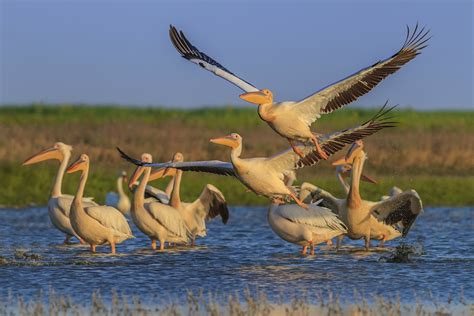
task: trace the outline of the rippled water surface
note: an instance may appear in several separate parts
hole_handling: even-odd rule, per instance
[[[377,294],[394,298],[398,293],[404,301],[415,301],[415,294],[422,299],[431,291],[435,298],[446,300],[450,295],[459,296],[461,292],[468,301],[474,301],[474,260],[473,249],[474,208],[427,208],[404,242],[416,247],[410,263],[392,263],[382,258],[391,256],[400,240],[388,242],[385,249],[375,247],[370,253],[362,251],[363,241],[346,241],[342,251],[336,252],[325,244],[315,257],[298,255],[299,247],[280,240],[270,229],[266,221],[266,208],[251,208],[233,207],[231,211],[231,218],[226,226],[216,220],[208,224],[208,237],[198,240],[197,247],[192,249],[181,247],[167,250],[162,253],[149,249],[150,241],[132,225],[136,239],[130,240],[118,246],[118,255],[109,255],[107,246],[98,247],[99,254],[90,254],[87,247],[79,245],[62,245],[63,236],[51,226],[45,207],[19,210],[0,209],[0,296],[6,297],[9,292],[25,296],[36,295],[41,288],[45,293],[51,288],[62,294],[78,299],[89,299],[92,291],[99,288],[106,296],[112,288],[133,295],[157,295],[167,298],[180,298],[189,290],[201,289],[223,294],[247,288],[262,290],[270,296],[285,293],[292,294],[299,291],[331,290],[343,296],[352,296],[355,288],[367,295]]]

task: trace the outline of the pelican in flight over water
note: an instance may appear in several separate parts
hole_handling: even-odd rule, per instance
[[[349,150],[344,160],[352,162],[351,181],[349,192],[346,199],[338,199],[334,197],[329,193],[315,187],[311,194],[313,200],[323,199],[323,204],[334,210],[341,216],[341,218],[348,228],[347,236],[352,239],[356,239],[365,238],[365,249],[369,249],[371,239],[381,240],[381,246],[385,241],[393,239],[401,236],[405,237],[419,214],[423,212],[422,202],[416,191],[410,190],[396,194],[384,200],[375,202],[364,200],[360,197],[359,186],[363,166],[366,159],[362,141],[356,141]],[[338,240],[338,246],[340,246],[340,240]]]
[[[66,173],[81,172],[79,185],[71,207],[70,217],[72,226],[75,232],[86,242],[90,245],[91,252],[96,253],[96,245],[110,244],[112,254],[116,254],[116,245],[130,238],[134,237],[126,219],[122,213],[114,207],[102,205],[87,206],[83,204],[82,199],[89,172],[89,158],[86,154],[82,154],[78,159],[67,168]]]
[[[220,216],[224,225],[229,220],[229,212],[225,198],[221,191],[211,184],[207,184],[202,191],[200,195],[194,202],[190,203],[182,202],[180,196],[180,190],[182,174],[182,170],[162,168],[152,173],[152,177],[156,178],[168,175],[173,177],[173,186],[170,198],[169,205],[179,211],[181,215],[184,219],[187,227],[191,235],[191,246],[195,246],[195,237],[206,237],[206,226],[205,221]],[[184,158],[182,153],[177,152],[173,158],[172,162],[183,162]]]
[[[406,39],[400,50],[387,59],[380,61],[320,90],[313,94],[297,102],[285,102],[275,103],[272,92],[268,89],[259,89],[236,75],[227,69],[218,62],[191,44],[182,31],[178,31],[174,26],[170,26],[169,34],[172,42],[182,57],[196,64],[235,85],[244,91],[240,98],[251,103],[258,105],[258,114],[276,133],[287,139],[295,152],[303,158],[304,152],[294,143],[298,141],[306,144],[310,142],[314,144],[316,151],[321,158],[327,159],[330,154],[323,149],[316,134],[311,131],[310,127],[321,115],[330,113],[354,101],[359,97],[367,93],[388,76],[394,73],[404,65],[416,57],[426,45],[430,37],[426,37],[430,33],[423,28],[419,31],[418,23],[412,33],[407,25]]]
[[[63,194],[61,189],[63,177],[71,156],[72,146],[60,142],[56,142],[53,146],[42,151],[34,155],[23,162],[24,166],[38,163],[42,161],[51,160],[58,160],[60,164],[55,178],[53,188],[50,194],[50,198],[48,202],[48,214],[53,225],[55,227],[66,235],[64,243],[69,243],[71,237],[74,236],[80,240],[71,225],[70,220],[70,207],[75,196]],[[89,206],[98,205],[89,198],[84,198],[83,201],[84,205]]]
[[[160,249],[162,252],[165,248],[165,242],[180,243],[187,243],[189,240],[189,233],[184,220],[179,211],[167,204],[161,203],[154,199],[145,199],[145,192],[148,181],[150,180],[151,168],[149,167],[138,166],[134,172],[130,179],[129,186],[135,185],[139,177],[143,175],[141,180],[135,189],[134,194],[131,215],[133,221],[140,231],[149,237],[151,241],[151,249],[156,250],[156,241],[160,241]],[[145,153],[140,158],[145,162],[152,163],[152,155]],[[158,178],[162,177],[161,173],[163,173],[167,170],[161,170],[159,175],[155,176]]]
[[[281,205],[275,201],[270,206],[267,215],[268,222],[271,228],[279,237],[288,242],[302,246],[301,254],[306,255],[308,247],[310,247],[310,254],[314,256],[315,250],[315,245],[328,241],[337,236],[347,233],[347,228],[337,215],[329,209],[311,203],[307,211],[298,206],[293,204],[287,205]],[[286,185],[290,187],[296,178],[294,172],[288,173]]]
[[[124,214],[129,214],[131,206],[130,200],[126,193],[124,192],[123,187],[123,183],[128,183],[127,174],[125,171],[122,171],[116,182],[117,188],[117,193],[113,192],[108,192],[106,196],[106,205],[108,205],[116,208]]]
[[[118,148],[123,158],[139,166],[169,168],[174,168],[189,171],[205,172],[235,177],[249,189],[258,195],[266,196],[271,199],[284,199],[291,198],[300,206],[307,210],[308,206],[299,200],[294,190],[285,185],[284,177],[292,170],[315,164],[322,159],[314,152],[312,147],[299,145],[305,154],[303,159],[291,149],[279,153],[271,157],[253,158],[241,158],[242,148],[242,137],[238,134],[234,133],[223,137],[211,139],[210,142],[231,148],[231,162],[213,161],[150,163],[131,158]],[[359,126],[322,137],[321,147],[327,152],[333,154],[356,140],[372,134],[384,128],[393,127],[395,123],[387,120],[385,116],[392,108],[385,109],[385,105],[373,118]]]

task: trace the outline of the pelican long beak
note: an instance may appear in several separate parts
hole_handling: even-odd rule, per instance
[[[363,181],[375,184],[378,184],[376,180],[369,176],[364,174],[361,174],[361,178]]]
[[[337,160],[333,162],[332,161],[332,166],[341,166],[349,163],[347,161],[345,158],[341,158]]]
[[[152,181],[169,176],[174,176],[176,173],[176,169],[174,168],[161,168],[155,171],[150,175],[149,182]]]
[[[137,166],[137,167],[132,175],[131,174],[130,180],[128,184],[129,189],[131,190],[136,184],[138,180],[143,173],[145,169],[143,166]]]
[[[51,147],[51,148],[46,149],[36,154],[25,160],[22,164],[23,166],[28,165],[34,164],[39,162],[52,159],[56,159],[62,162],[63,156],[60,151],[56,148],[55,147]]]
[[[233,149],[238,147],[238,142],[230,136],[229,135],[223,137],[210,139],[210,142],[213,143],[222,145],[233,148]]]
[[[254,104],[258,105],[272,103],[272,101],[269,96],[265,94],[261,91],[255,91],[257,92],[252,92],[244,93],[239,96],[241,99]]]
[[[74,162],[66,169],[66,173],[70,174],[81,170],[83,171],[85,168],[85,162],[80,158]]]

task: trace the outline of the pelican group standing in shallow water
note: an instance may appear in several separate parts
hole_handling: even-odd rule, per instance
[[[131,230],[126,219],[122,213],[114,207],[98,205],[90,206],[84,205],[83,200],[83,195],[89,172],[89,158],[86,154],[82,154],[78,159],[67,168],[67,173],[81,172],[80,180],[77,191],[72,203],[70,215],[71,224],[75,232],[86,242],[90,245],[91,252],[96,253],[96,245],[110,244],[112,254],[116,254],[116,245],[128,239],[133,237]]]
[[[315,146],[316,152],[320,158],[327,159],[330,154],[321,146],[317,135],[311,131],[310,127],[321,115],[330,113],[354,101],[359,97],[367,93],[388,76],[416,57],[426,45],[429,39],[428,32],[423,28],[418,31],[418,23],[412,33],[407,26],[406,39],[400,50],[387,59],[378,62],[318,91],[312,95],[297,102],[285,102],[275,103],[272,92],[267,89],[259,89],[248,82],[240,78],[228,70],[218,62],[201,51],[189,42],[182,31],[178,31],[174,26],[170,26],[169,34],[171,41],[182,57],[196,64],[235,85],[246,92],[240,96],[244,100],[258,105],[258,113],[261,119],[267,123],[276,133],[287,139],[295,152],[303,158],[304,154],[294,142],[298,141],[305,144],[310,142]]]
[[[161,251],[165,249],[165,242],[174,243],[182,243],[186,244],[189,240],[190,234],[185,222],[180,212],[171,206],[160,202],[154,199],[149,199],[145,200],[145,190],[151,174],[151,168],[147,167],[137,166],[133,174],[130,179],[130,186],[135,185],[140,176],[143,176],[134,192],[131,215],[133,221],[139,230],[150,238],[151,242],[151,247],[154,251],[157,248],[156,241],[159,241]],[[145,153],[140,158],[145,162],[152,163],[152,155]]]
[[[229,220],[229,212],[225,198],[221,191],[211,184],[207,184],[202,191],[200,195],[194,202],[190,203],[182,202],[180,196],[180,190],[182,175],[183,171],[174,169],[161,169],[152,174],[154,178],[161,177],[165,175],[169,175],[173,176],[173,187],[171,191],[169,205],[179,211],[185,222],[191,237],[191,246],[194,246],[196,237],[205,237],[207,233],[205,221],[220,216],[224,225]],[[178,152],[173,157],[173,162],[183,162],[184,158],[182,154]]]
[[[131,206],[130,200],[129,198],[123,189],[123,184],[128,182],[127,177],[127,173],[123,170],[120,175],[116,180],[117,192],[108,192],[106,196],[106,205],[108,205],[116,208],[124,214],[129,214]]]
[[[34,164],[48,160],[58,160],[60,164],[55,178],[53,187],[51,191],[48,203],[48,214],[53,225],[55,227],[66,235],[65,238],[64,243],[69,243],[71,237],[76,236],[80,241],[80,237],[75,233],[70,221],[70,209],[74,196],[68,195],[62,193],[62,181],[71,156],[72,146],[57,141],[53,146],[42,151],[25,160],[23,163],[24,166]],[[83,198],[83,202],[85,206],[91,206],[98,205],[90,198]]]

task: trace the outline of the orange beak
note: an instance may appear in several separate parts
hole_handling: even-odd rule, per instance
[[[210,142],[213,143],[222,145],[233,148],[237,148],[238,146],[238,142],[229,135],[223,137],[210,139]]]
[[[81,170],[81,171],[85,170],[85,162],[80,158],[74,162],[68,167],[66,171],[68,174],[76,172]]]
[[[135,170],[131,177],[130,178],[130,182],[129,180],[128,186],[131,190],[132,189],[134,185],[135,185],[139,178],[142,174],[144,172],[145,168],[141,166],[138,166]]]
[[[175,176],[176,172],[176,169],[174,168],[160,168],[152,173],[150,176],[149,181],[153,181],[159,179],[164,178],[168,176]]]
[[[62,162],[63,156],[61,153],[57,148],[51,147],[40,152],[25,160],[22,164],[23,166],[28,165],[34,164],[39,162],[47,160],[56,159]]]
[[[363,181],[375,184],[377,184],[377,181],[371,177],[367,175],[363,174],[361,174],[361,178]]]
[[[239,96],[241,99],[254,104],[258,105],[271,103],[274,101],[269,96],[265,94],[261,91],[255,91],[257,92],[252,92],[244,93]]]

